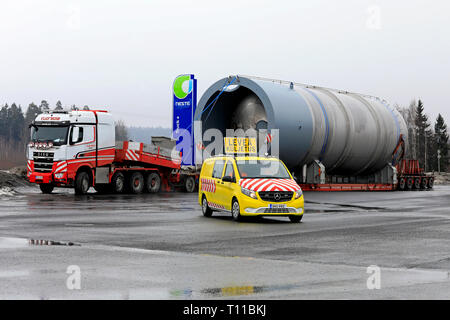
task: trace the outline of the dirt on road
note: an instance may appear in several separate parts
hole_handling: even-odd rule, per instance
[[[0,170],[0,188],[12,188],[24,186],[30,186],[31,184],[27,181],[26,176],[26,167],[15,167],[9,170]]]

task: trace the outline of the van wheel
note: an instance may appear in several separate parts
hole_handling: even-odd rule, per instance
[[[130,177],[129,180],[129,187],[131,192],[135,194],[137,194],[142,193],[144,186],[144,179],[143,175],[139,172],[133,172]]]
[[[433,188],[434,184],[434,179],[435,178],[431,177],[428,179],[428,183],[427,186],[429,189]]]
[[[187,176],[184,182],[185,191],[189,193],[190,193],[194,192],[195,188],[195,181],[194,177],[190,176]]]
[[[212,213],[212,211],[208,204],[206,197],[206,196],[203,195],[202,200],[202,212],[205,217],[211,217]]]
[[[112,188],[114,193],[122,193],[124,192],[125,182],[125,178],[122,172],[116,172],[113,176],[111,180]]]
[[[90,178],[88,173],[84,171],[77,173],[77,175],[75,181],[75,194],[80,195],[86,195],[90,187]]]
[[[290,221],[294,223],[299,223],[302,219],[303,215],[299,216],[289,216]]]
[[[152,193],[156,193],[160,191],[161,183],[161,179],[158,173],[153,172],[149,174],[148,175],[146,181],[146,188],[148,192]]]
[[[51,184],[40,184],[39,186],[41,191],[45,194],[49,194],[53,192],[54,186]]]
[[[233,220],[238,221],[241,219],[240,208],[239,202],[235,199],[232,202],[232,207],[231,211]]]

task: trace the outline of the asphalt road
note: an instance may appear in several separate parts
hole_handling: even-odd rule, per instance
[[[194,194],[176,193],[108,196],[94,194],[79,197],[66,190],[56,190],[56,194],[44,195],[31,188],[22,188],[17,195],[0,195],[0,298],[65,299],[93,298],[132,299],[250,298],[289,299],[393,299],[450,298],[450,186],[436,186],[433,191],[415,192],[381,192],[305,193],[305,215],[301,224],[293,224],[286,218],[249,219],[239,223],[232,221],[230,215],[219,213],[210,218],[203,217]],[[368,266],[379,266],[380,289],[368,289]],[[67,283],[75,274],[66,273],[70,265],[69,271],[80,270],[80,289],[69,290]],[[71,242],[76,245],[29,245],[29,239]]]

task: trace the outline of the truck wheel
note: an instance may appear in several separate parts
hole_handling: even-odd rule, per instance
[[[202,200],[202,212],[205,217],[211,217],[213,212],[211,208],[209,206],[205,195],[203,195]]]
[[[404,191],[406,186],[406,180],[405,178],[401,178],[399,181],[399,185],[398,186],[399,190]]]
[[[303,215],[299,216],[289,216],[290,221],[294,223],[299,223],[302,219]]]
[[[231,214],[232,212],[232,217],[234,221],[239,221],[241,218],[240,211],[240,207],[239,202],[235,199],[233,199],[232,203]]]
[[[406,182],[406,186],[407,190],[412,190],[412,189],[414,183],[414,179],[412,177],[408,177],[410,178],[407,178]]]
[[[75,181],[75,194],[82,195],[88,194],[87,193],[90,187],[90,178],[88,173],[84,171],[77,173],[77,175]]]
[[[421,189],[426,189],[428,184],[427,178],[422,178],[421,181]]]
[[[152,172],[149,174],[148,175],[146,181],[146,188],[148,192],[152,193],[156,193],[160,191],[161,183],[161,178],[158,173]]]
[[[45,194],[49,194],[53,191],[54,187],[52,184],[40,184],[39,186],[41,191]]]
[[[190,193],[194,192],[195,188],[195,181],[194,177],[190,176],[187,176],[184,182],[185,191],[189,193]]]
[[[415,178],[414,181],[414,188],[416,189],[420,189],[421,185],[421,179],[419,178]]]
[[[113,192],[118,194],[124,192],[125,182],[125,178],[122,172],[116,172],[113,176],[111,180],[112,188]]]
[[[141,172],[133,172],[130,177],[129,180],[129,188],[131,192],[135,194],[139,194],[142,193],[144,186],[144,178]]]
[[[434,178],[432,177],[431,176],[428,180],[428,184],[427,186],[429,189],[433,188],[434,184]]]

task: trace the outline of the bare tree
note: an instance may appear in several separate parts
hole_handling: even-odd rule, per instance
[[[406,152],[405,157],[411,159],[417,159],[417,129],[415,119],[416,121],[416,115],[417,105],[416,100],[411,100],[409,107],[402,108],[397,106],[397,110],[400,112],[404,119],[407,127],[408,135],[408,144],[406,147]]]
[[[115,140],[118,141],[123,141],[128,140],[128,131],[126,126],[123,120],[119,119],[121,120],[116,121],[115,126]]]

